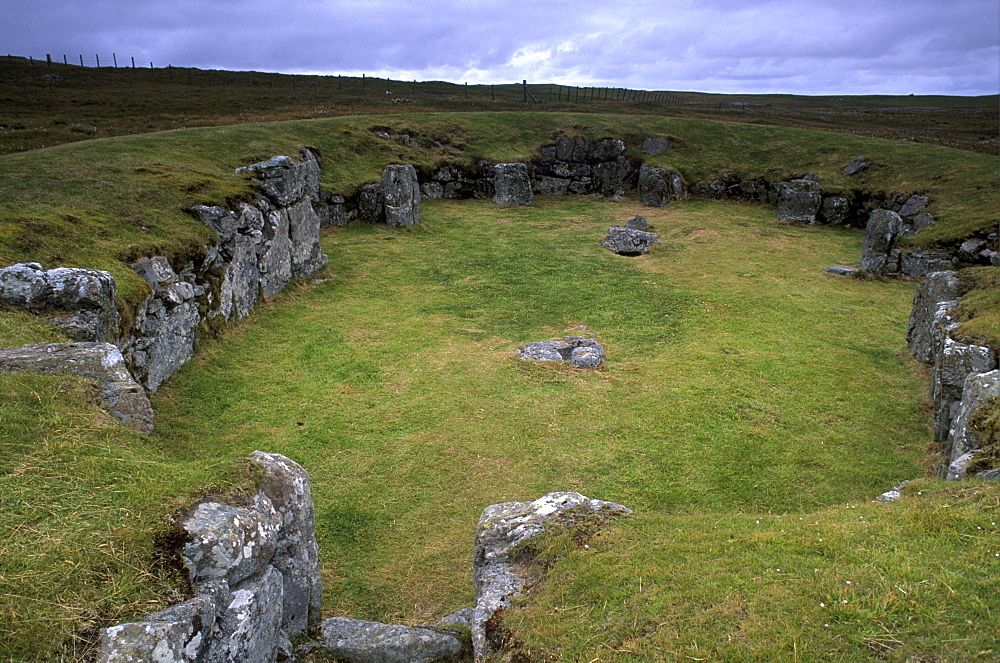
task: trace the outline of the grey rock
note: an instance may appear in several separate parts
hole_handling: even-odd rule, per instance
[[[933,342],[932,329],[939,304],[943,302],[955,300],[959,292],[959,281],[954,271],[942,271],[929,274],[920,285],[914,295],[908,324],[907,339],[910,351],[916,359],[924,363],[933,364],[936,349]]]
[[[942,345],[936,352],[932,383],[932,396],[934,404],[936,440],[942,441],[948,436],[953,412],[958,401],[962,399],[966,378],[971,374],[988,372],[996,366],[996,354],[987,348],[979,346],[961,344],[946,336]]]
[[[188,542],[184,545],[182,556],[193,584],[222,580],[233,586],[249,577],[263,572],[270,563],[277,548],[281,522],[280,518],[268,499],[258,496],[252,508],[236,507],[215,502],[207,502],[200,504],[182,526],[189,536]]]
[[[615,254],[629,256],[636,256],[648,253],[652,245],[658,242],[659,234],[635,230],[617,225],[613,225],[609,228],[607,236],[602,244]]]
[[[472,621],[475,611],[475,606],[463,608],[440,619],[438,623],[442,625],[451,625],[471,628]]]
[[[831,225],[842,225],[850,218],[851,208],[849,201],[845,198],[841,197],[828,197],[823,199],[819,218],[824,222]]]
[[[70,337],[82,341],[116,341],[120,331],[120,319],[117,307],[117,292],[115,280],[109,272],[94,270],[70,268],[57,268],[45,271],[39,263],[19,263],[0,270],[0,299],[15,307],[26,309],[37,314],[45,314],[48,319],[65,330]]]
[[[384,197],[382,191],[381,184],[368,184],[360,188],[358,194],[358,215],[361,220],[372,223],[378,222],[382,220],[384,215]]]
[[[292,278],[291,247],[288,213],[284,208],[266,213],[262,229],[262,241],[257,245],[258,261],[263,296],[267,298],[274,296],[283,290]]]
[[[297,634],[319,623],[322,591],[322,582],[317,543],[315,537],[315,515],[309,475],[300,465],[283,455],[255,451],[250,457],[264,472],[260,492],[277,514],[280,525],[280,531],[271,563],[281,574],[283,582],[283,611],[282,630],[289,635]]]
[[[903,481],[891,490],[884,493],[872,500],[873,503],[885,503],[899,500],[901,497],[901,491],[910,481]]]
[[[640,167],[638,179],[638,194],[641,203],[646,206],[662,207],[670,202],[683,199],[686,193],[686,188],[682,178],[677,171],[663,168],[653,168],[644,164]]]
[[[910,221],[913,232],[917,232],[933,226],[935,222],[934,216],[928,212],[921,212],[913,216]]]
[[[905,220],[912,222],[918,214],[924,212],[928,205],[929,200],[926,196],[918,195],[912,195],[903,203],[898,212],[899,216]]]
[[[959,251],[959,257],[967,262],[978,262],[980,253],[988,247],[987,241],[983,239],[973,238],[965,240],[960,246]]]
[[[965,478],[968,467],[972,462],[976,453],[980,450],[973,450],[958,457],[951,461],[947,468],[945,478],[949,481],[957,481]]]
[[[0,351],[0,370],[9,372],[64,373],[76,374],[97,380],[101,388],[102,400],[111,413],[129,427],[143,433],[150,433],[153,429],[153,410],[145,393],[126,368],[124,359],[118,348],[110,343],[96,342],[27,345]]]
[[[842,266],[832,266],[825,269],[825,272],[841,276],[853,276],[860,273],[860,269]]]
[[[598,344],[591,346],[587,346],[577,347],[573,349],[570,359],[571,367],[581,369],[596,369],[604,362],[604,356],[603,348]]]
[[[562,161],[573,162],[583,162],[587,160],[591,150],[591,143],[588,138],[582,137],[560,136],[556,141],[556,158]]]
[[[625,155],[626,146],[622,140],[610,138],[605,138],[596,142],[591,149],[588,156],[590,160],[600,162],[613,161]]]
[[[320,230],[320,220],[309,200],[302,200],[288,208],[290,269],[293,276],[307,276],[314,273],[326,265],[328,261],[327,257],[322,251],[319,240]]]
[[[620,157],[613,161],[596,163],[592,166],[593,190],[604,193],[623,191],[634,188],[638,173],[638,168],[632,161],[625,157]]]
[[[869,218],[863,243],[860,264],[861,269],[868,274],[877,275],[882,275],[895,272],[892,259],[896,244],[903,231],[903,222],[897,213],[888,210],[878,209],[872,212]]]
[[[421,215],[420,202],[421,198],[417,174],[414,166],[407,164],[393,164],[388,166],[383,170],[380,187],[383,198],[383,211],[384,219],[389,227],[408,227],[421,222]]]
[[[538,195],[566,195],[569,191],[569,187],[572,181],[571,179],[552,177],[543,175],[535,177],[534,192]]]
[[[273,607],[282,604],[282,575],[269,565],[261,574],[249,578],[231,592],[226,600],[225,609],[218,617],[215,631],[204,659],[205,663],[274,663],[278,649],[290,648],[286,636],[281,630],[281,612]]]
[[[626,228],[633,230],[648,232],[649,228],[647,220],[642,215],[636,215],[625,224]]]
[[[868,169],[870,167],[871,163],[870,159],[866,157],[856,157],[850,164],[843,169],[843,174],[849,176],[853,176]]]
[[[443,198],[444,192],[444,186],[441,182],[432,181],[421,184],[421,193],[423,197],[430,199],[439,199]]]
[[[975,433],[969,424],[977,411],[989,400],[1000,397],[1000,370],[993,370],[985,373],[970,374],[966,379],[962,393],[962,397],[953,420],[946,447],[948,457],[953,465],[964,456],[979,448]],[[951,467],[947,478],[960,478],[964,473],[964,468],[953,477]]]
[[[522,163],[501,163],[493,166],[493,185],[494,189],[493,202],[500,205],[519,206],[530,206],[534,204],[534,195],[529,177],[527,165]]]
[[[303,162],[297,163],[289,156],[279,156],[236,170],[236,174],[250,174],[275,206],[280,207],[290,206],[304,199],[315,201],[319,199],[319,180],[320,170],[318,160],[312,150],[304,149],[302,153]]]
[[[477,601],[472,622],[472,636],[475,661],[479,662],[503,644],[495,638],[503,632],[502,624],[492,623],[498,610],[509,605],[511,599],[521,593],[533,583],[529,570],[523,563],[523,557],[531,555],[531,540],[554,527],[573,527],[602,522],[610,517],[629,514],[630,510],[619,504],[591,499],[574,492],[553,492],[531,502],[511,502],[491,505],[484,510],[477,527],[473,572],[476,589]]]
[[[1000,468],[977,472],[976,478],[992,481],[1000,481]]]
[[[781,182],[775,185],[778,193],[778,199],[777,203],[779,220],[811,224],[815,222],[822,204],[822,198],[819,185],[815,181],[807,179],[799,179],[788,182]]]
[[[457,632],[444,627],[415,627],[385,624],[333,616],[320,624],[321,638],[318,649],[343,661],[351,663],[444,663],[455,661],[467,660],[468,646]]]
[[[97,659],[98,663],[183,663],[200,661],[205,653],[215,625],[217,609],[211,597],[202,595],[150,616],[144,622],[122,624],[105,629],[102,635]]]
[[[911,278],[919,278],[935,272],[952,270],[954,264],[951,254],[943,252],[927,252],[919,248],[914,250],[903,252],[900,257],[900,272],[904,275]]]
[[[554,340],[552,341],[543,341],[527,343],[523,349],[519,349],[515,351],[522,360],[545,361],[563,361],[568,360],[575,346],[560,340]]]
[[[672,140],[668,137],[663,135],[654,135],[644,139],[642,147],[642,151],[647,154],[654,155],[658,155],[668,150],[673,149],[674,145]]]

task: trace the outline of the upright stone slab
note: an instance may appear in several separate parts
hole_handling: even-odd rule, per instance
[[[781,182],[775,185],[779,196],[777,203],[779,220],[793,222],[814,224],[822,204],[822,199],[819,186],[815,181],[807,179],[797,179],[786,182]]]
[[[863,243],[860,261],[860,266],[863,271],[872,275],[883,275],[898,272],[898,265],[893,265],[892,260],[896,244],[903,231],[903,223],[898,214],[892,211],[883,209],[877,209],[872,212],[869,218]]]
[[[962,399],[957,409],[949,435],[947,449],[951,464],[980,447],[975,432],[969,424],[976,413],[987,401],[1000,397],[1000,370],[994,370],[986,373],[969,375],[964,386]],[[961,472],[949,472],[948,478],[952,480],[961,479],[964,475],[964,466]]]
[[[661,207],[672,201],[680,200],[684,197],[685,191],[683,180],[678,172],[670,169],[650,167],[644,164],[640,168],[638,178],[638,193],[640,201],[644,206]]]
[[[314,273],[326,265],[328,261],[327,256],[322,252],[319,241],[320,231],[320,220],[309,200],[302,200],[288,208],[290,269],[293,276],[307,276]]]
[[[955,300],[959,293],[959,280],[952,270],[933,273],[926,277],[917,289],[914,295],[908,327],[907,337],[910,351],[916,359],[924,363],[933,364],[935,351],[933,343],[932,327],[940,302]]]
[[[502,163],[493,165],[493,185],[494,189],[493,202],[500,205],[511,206],[530,206],[534,204],[534,196],[527,165],[523,163]]]
[[[421,218],[420,202],[421,196],[416,170],[412,165],[396,165],[388,165],[384,170],[381,179],[380,190],[383,197],[383,208],[384,220],[389,227],[408,227],[420,222]]]
[[[946,337],[940,350],[935,353],[935,360],[932,385],[932,395],[934,403],[935,438],[939,441],[944,441],[948,436],[956,405],[963,397],[963,391],[968,375],[989,372],[995,368],[997,360],[995,353],[986,347],[963,344]]]

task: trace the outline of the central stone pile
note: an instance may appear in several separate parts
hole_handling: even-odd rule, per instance
[[[562,340],[555,340],[532,342],[525,344],[524,349],[515,350],[522,360],[548,361],[569,361],[574,368],[589,369],[596,369],[603,363],[605,356],[604,347],[591,336],[564,336]]]

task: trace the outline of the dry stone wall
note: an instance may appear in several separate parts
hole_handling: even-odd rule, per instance
[[[952,480],[962,479],[980,447],[971,421],[976,412],[989,401],[1000,396],[1000,373],[997,354],[989,348],[962,343],[949,336],[958,326],[950,312],[958,305],[959,281],[954,271],[932,273],[922,282],[914,296],[907,337],[911,352],[915,358],[933,367],[930,394],[933,401],[933,429],[940,456],[939,475]],[[996,478],[997,471],[979,473],[985,478]]]

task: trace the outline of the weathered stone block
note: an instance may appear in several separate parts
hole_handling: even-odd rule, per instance
[[[861,269],[871,275],[882,275],[895,272],[892,268],[892,253],[896,248],[896,244],[903,231],[903,223],[898,214],[889,210],[877,209],[872,212],[869,218],[863,243],[860,265]]]
[[[917,289],[914,295],[908,326],[907,337],[910,351],[918,361],[933,365],[936,350],[932,333],[932,329],[937,311],[940,303],[955,300],[959,292],[959,282],[955,273],[951,271],[941,271],[928,275]]]
[[[527,165],[522,163],[502,163],[493,166],[493,185],[494,191],[493,202],[500,205],[523,206],[530,206],[534,204],[534,197],[528,171]]]
[[[322,621],[319,650],[348,663],[447,663],[468,660],[469,646],[455,630],[442,627],[393,625],[340,617],[334,617]]]
[[[380,188],[383,199],[383,211],[384,219],[389,227],[407,227],[421,222],[420,202],[421,198],[418,180],[415,168],[411,165],[394,164],[388,166],[383,170]]]

